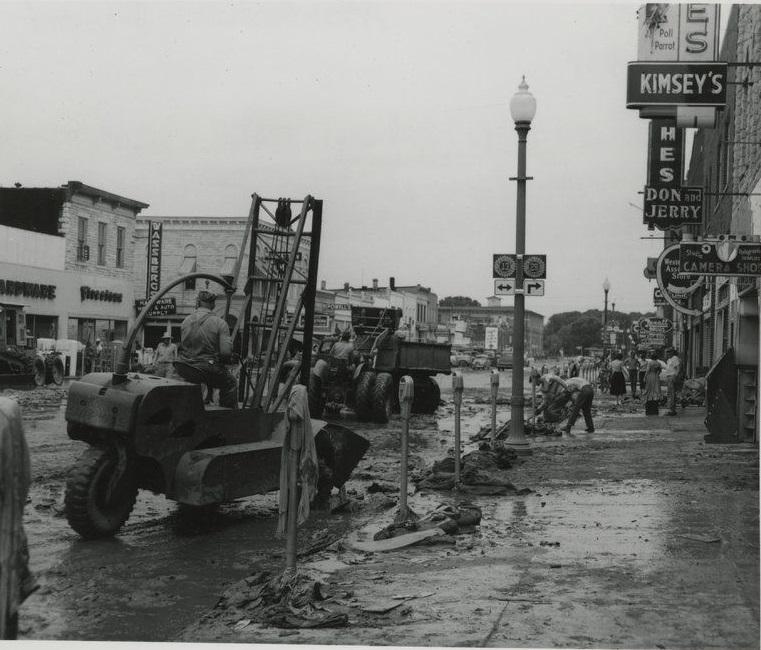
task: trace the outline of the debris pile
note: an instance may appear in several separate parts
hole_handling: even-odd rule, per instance
[[[560,436],[561,432],[557,427],[557,423],[540,422],[532,421],[524,421],[524,434],[527,436],[535,436],[539,435],[550,436]],[[483,441],[491,439],[491,425],[483,425],[478,432],[469,438],[473,442]],[[508,438],[511,430],[511,421],[509,420],[497,428],[496,440],[504,440]]]
[[[217,610],[223,610],[239,619],[238,626],[243,621],[281,628],[326,628],[343,627],[348,625],[348,615],[344,612],[332,611],[320,603],[326,599],[322,592],[323,585],[308,575],[297,573],[293,575],[282,574],[274,576],[267,571],[260,571],[237,583],[225,592],[215,606]]]
[[[473,532],[475,526],[479,525],[482,517],[481,509],[473,504],[464,502],[456,505],[444,503],[420,519],[416,515],[400,522],[395,522],[376,533],[373,538],[376,541],[407,535],[409,533],[437,528],[445,534],[424,539],[422,543],[454,543],[453,534]]]
[[[524,494],[531,490],[518,490],[508,479],[507,471],[519,458],[513,449],[497,446],[494,450],[486,443],[482,443],[478,450],[465,454],[461,460],[461,472],[459,490],[466,493],[481,495],[503,495],[515,493]],[[417,484],[418,490],[451,490],[455,487],[454,466],[454,458],[448,457],[434,463],[431,469]]]

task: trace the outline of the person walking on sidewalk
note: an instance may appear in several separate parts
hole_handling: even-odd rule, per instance
[[[672,416],[677,415],[676,410],[676,393],[679,386],[677,385],[680,374],[681,366],[681,361],[674,347],[666,349],[666,367],[661,374],[661,378],[665,380],[667,389],[667,415]]]
[[[626,377],[624,373],[624,367],[622,359],[622,355],[619,351],[612,355],[612,359],[610,363],[611,376],[610,377],[610,394],[615,396],[617,405],[621,405],[621,397],[626,394]]]
[[[645,411],[646,415],[659,415],[659,404],[661,396],[661,388],[660,375],[663,367],[662,362],[657,359],[657,353],[651,349],[648,353],[645,369],[645,381],[644,389]]]
[[[565,381],[566,391],[572,399],[572,404],[566,425],[563,429],[563,432],[569,434],[581,410],[585,421],[587,433],[594,433],[594,426],[591,411],[594,395],[594,388],[590,382],[580,377],[574,377]]]
[[[169,327],[162,337],[161,341],[158,345],[156,351],[155,374],[160,377],[167,377],[172,373],[173,367],[173,362],[177,360],[178,352],[177,346],[172,341],[171,329]]]
[[[637,397],[637,386],[639,378],[639,361],[634,350],[633,349],[624,364],[628,373],[628,377],[631,389],[631,394],[633,399]]]

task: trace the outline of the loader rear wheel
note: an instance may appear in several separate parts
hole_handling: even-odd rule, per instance
[[[46,372],[45,363],[41,359],[37,359],[34,364],[34,382],[36,386],[40,387],[46,385]]]
[[[322,393],[322,381],[320,377],[310,372],[308,391],[308,401],[310,416],[314,418],[320,418],[322,415],[324,407],[324,401]]]
[[[376,374],[372,371],[366,371],[361,373],[357,381],[355,392],[355,411],[358,418],[364,421],[370,420],[372,416],[373,394],[373,389],[376,379]]]
[[[392,394],[393,388],[393,377],[388,373],[379,373],[376,378],[372,391],[372,416],[374,421],[380,423],[387,423],[392,413],[393,403],[393,398]]]
[[[118,471],[118,455],[116,450],[90,446],[78,460],[70,472],[66,483],[65,502],[66,517],[71,527],[85,539],[95,539],[114,535],[127,520],[134,506],[138,490],[134,469],[129,459],[123,471]]]

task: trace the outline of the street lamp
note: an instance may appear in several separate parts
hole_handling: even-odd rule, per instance
[[[536,100],[530,92],[523,76],[518,91],[510,100],[510,111],[518,137],[518,163],[517,176],[509,179],[517,181],[516,228],[516,256],[519,260],[516,271],[516,293],[514,301],[513,362],[511,410],[511,423],[510,434],[505,444],[515,450],[518,454],[527,455],[532,453],[524,431],[524,330],[525,305],[524,303],[522,258],[525,253],[526,183],[526,149],[527,135],[536,112]]]
[[[605,354],[607,345],[607,321],[608,299],[608,295],[611,285],[607,277],[606,277],[603,283],[604,297],[603,331],[603,359],[605,358]]]

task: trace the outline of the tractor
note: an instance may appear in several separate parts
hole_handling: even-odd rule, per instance
[[[192,279],[206,279],[222,287],[228,299],[224,312],[227,317],[242,262],[242,252],[231,276],[197,272],[180,277],[154,294],[146,303],[127,336],[113,373],[93,372],[71,384],[66,412],[68,436],[90,445],[68,474],[65,495],[65,510],[69,525],[85,539],[113,536],[128,519],[140,488],[151,490],[192,508],[211,506],[278,489],[281,458],[286,425],[284,403],[299,374],[303,385],[308,379],[322,209],[322,202],[308,196],[301,202],[301,212],[293,219],[278,199],[275,224],[260,223],[260,209],[272,200],[254,195],[242,251],[251,233],[248,272],[241,312],[231,335],[236,340],[240,323],[244,324],[238,351],[241,361],[237,410],[206,403],[200,382],[158,377],[130,370],[131,353],[138,333],[151,309],[171,289]],[[332,489],[342,487],[370,444],[366,439],[341,426],[312,419],[319,464],[318,499],[326,501]],[[303,311],[303,365],[292,365],[281,385],[282,368]],[[288,289],[296,283],[303,289],[293,318],[287,311]],[[255,280],[271,286],[253,315]],[[301,278],[295,261],[304,253],[309,256],[308,271]],[[263,261],[256,259],[257,249],[270,251]]]
[[[356,334],[354,357],[349,363],[330,358],[330,349],[335,339],[324,339],[318,351],[309,381],[310,409],[319,414],[326,408],[336,412],[343,405],[353,408],[358,419],[386,423],[393,412],[399,412],[398,387],[400,379],[406,375],[412,377],[414,384],[413,413],[433,413],[439,407],[440,389],[434,377],[437,374],[451,374],[450,360],[451,348],[449,344],[405,341],[399,329],[402,313],[399,308],[365,307],[352,306],[352,328]]]

